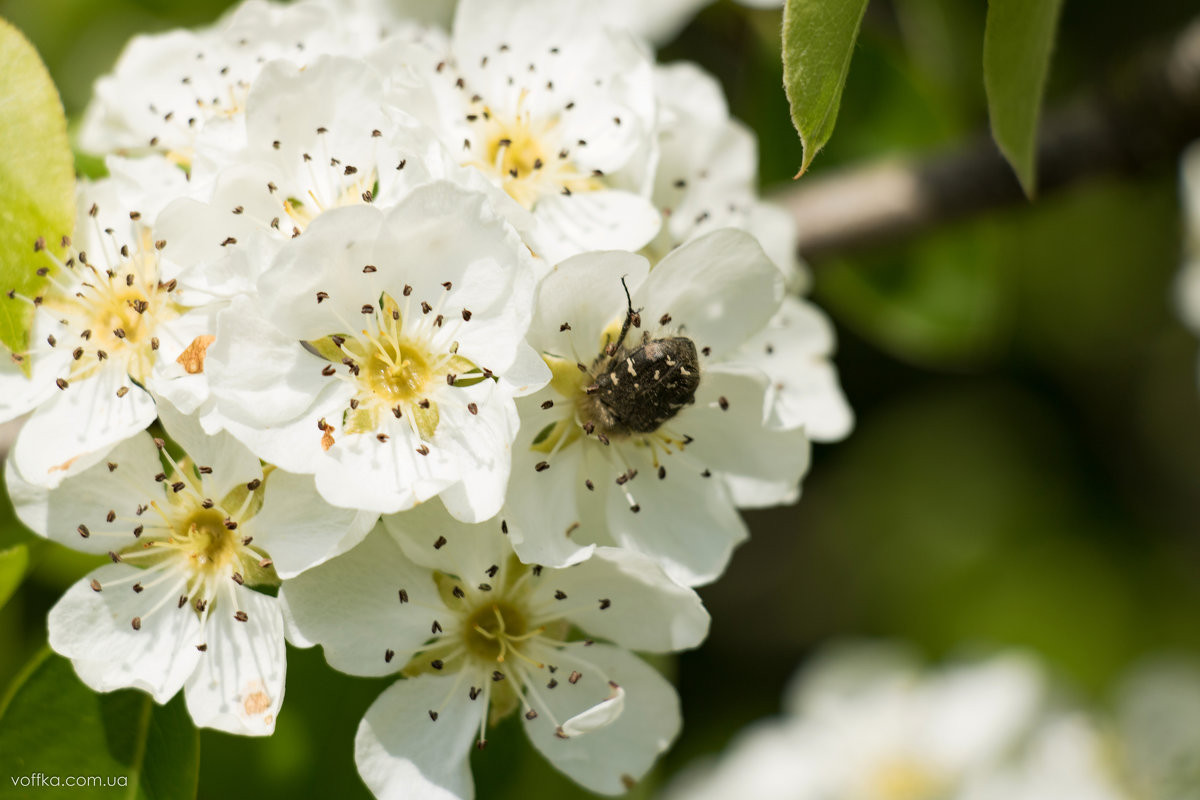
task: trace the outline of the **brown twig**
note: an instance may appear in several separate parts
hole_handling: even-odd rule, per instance
[[[800,252],[809,259],[902,239],[946,222],[1025,201],[1018,182],[989,136],[979,136],[976,140],[951,150],[913,160],[893,160],[843,169],[803,180],[775,198],[792,210],[801,230]],[[1101,87],[1044,115],[1038,143],[1039,194],[1045,195],[1088,178],[1109,173],[1133,174],[1175,159],[1188,142],[1200,137],[1200,21],[1198,17],[1172,42],[1131,63]]]

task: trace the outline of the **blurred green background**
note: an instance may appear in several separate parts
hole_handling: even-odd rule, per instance
[[[970,648],[1013,644],[1034,650],[1075,690],[1102,703],[1123,671],[1147,655],[1168,652],[1200,657],[1200,480],[1200,403],[1196,340],[1176,319],[1173,285],[1182,256],[1176,163],[1164,162],[1133,179],[1100,178],[1026,206],[955,224],[912,241],[814,263],[814,297],[839,327],[838,367],[859,423],[848,441],[818,448],[798,507],[750,514],[754,532],[722,580],[702,592],[713,616],[712,636],[704,647],[662,667],[677,676],[685,713],[684,735],[637,797],[695,757],[719,750],[743,724],[776,710],[791,672],[813,649],[840,636],[908,639],[934,657]],[[864,24],[835,135],[811,173],[882,156],[933,151],[987,129],[980,60],[985,4],[948,0],[874,0]],[[319,651],[290,650],[287,702],[274,737],[260,741],[205,731],[202,735],[200,797],[370,797],[354,772],[351,741],[360,716],[388,681],[347,678],[327,668]],[[764,187],[786,183],[801,157],[781,87],[777,13],[751,11],[724,0],[707,9],[663,50],[661,60],[693,59],[720,76],[734,112],[759,133]],[[59,85],[69,116],[82,112],[94,77],[108,70],[130,34],[210,21],[228,4],[225,0],[0,0],[0,13],[31,37]],[[1048,95],[1051,105],[1093,84],[1134,54],[1170,38],[1196,11],[1194,0],[1155,0],[1131,12],[1124,1],[1067,2]],[[0,611],[0,687],[45,643],[45,611],[91,563],[56,546],[45,546],[28,581]],[[481,799],[588,797],[541,761],[511,719],[473,759]],[[0,548],[32,538],[1,507]]]

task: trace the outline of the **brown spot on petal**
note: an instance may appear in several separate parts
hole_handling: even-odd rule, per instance
[[[203,373],[206,351],[215,339],[213,335],[202,335],[195,338],[179,356],[176,360],[188,374],[198,374]]]
[[[64,471],[68,470],[75,461],[77,460],[78,456],[69,459],[61,464],[50,467],[49,472]]]
[[[266,693],[260,690],[246,695],[243,701],[243,707],[246,714],[252,716],[265,712],[271,705],[271,699]]]

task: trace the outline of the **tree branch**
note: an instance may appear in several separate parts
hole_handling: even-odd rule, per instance
[[[941,153],[909,160],[891,160],[839,170],[804,180],[775,197],[793,213],[800,229],[800,254],[810,259],[902,239],[944,223],[1024,201],[1018,181],[989,136],[980,136],[967,144]],[[1135,174],[1175,159],[1188,142],[1200,137],[1200,16],[1172,42],[1132,62],[1100,88],[1044,115],[1038,143],[1039,191],[1043,196],[1103,173]]]

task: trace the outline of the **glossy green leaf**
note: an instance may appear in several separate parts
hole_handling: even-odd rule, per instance
[[[34,242],[41,237],[55,250],[63,237],[72,234],[75,214],[73,155],[69,145],[62,105],[54,84],[34,48],[17,29],[0,19],[0,199],[0,292],[14,291],[27,298],[39,294],[47,279],[36,274],[39,268],[50,265],[44,254],[35,253]],[[0,296],[0,344],[17,353],[27,350],[33,307],[26,301]]]
[[[860,26],[868,0],[786,0],[783,19],[783,48],[784,82],[794,124],[802,143],[802,162],[797,178],[807,170],[815,156],[831,137]]]
[[[4,606],[20,584],[25,574],[29,561],[29,555],[28,548],[24,545],[16,545],[16,546],[0,551],[0,609]]]
[[[1003,154],[1015,171],[1026,194],[1032,198],[1036,188],[1036,154],[1038,121],[1053,49],[1062,0],[989,0],[984,45],[984,77],[993,136]]]
[[[182,693],[161,707],[143,692],[129,690],[97,695],[80,682],[69,662],[46,651],[38,655],[19,678],[0,714],[0,798],[108,796],[141,800],[195,798],[199,763],[199,739],[184,706]],[[99,779],[87,788],[66,785],[67,777]]]

